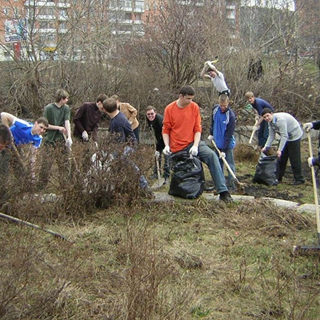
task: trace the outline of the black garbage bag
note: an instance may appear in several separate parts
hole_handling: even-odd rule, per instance
[[[172,169],[171,180],[169,190],[169,195],[175,196],[187,199],[195,199],[199,197],[203,192],[204,188],[204,173],[201,161],[196,157],[192,157],[185,151],[182,152],[178,152],[171,156]]]
[[[278,184],[277,175],[277,162],[278,160],[276,155],[272,156],[265,156],[264,154],[259,158],[258,163],[256,167],[256,171],[254,176],[252,180],[255,183],[263,184],[269,186],[273,186]]]

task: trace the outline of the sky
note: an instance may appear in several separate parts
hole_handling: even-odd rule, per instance
[[[254,6],[254,5],[261,6],[266,6],[282,8],[289,6],[290,10],[294,10],[294,0],[241,0],[241,4],[243,5]]]

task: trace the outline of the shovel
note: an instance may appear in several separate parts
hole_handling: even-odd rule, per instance
[[[226,157],[221,157],[221,152],[217,146],[214,140],[211,140],[214,147],[218,153],[219,157],[220,158],[222,159],[227,169],[230,173],[234,179],[237,185],[242,187],[246,186],[243,183],[239,182],[239,181],[233,171],[230,167],[228,163],[225,158]]]
[[[157,173],[158,180],[153,184],[151,188],[154,189],[156,189],[162,187],[165,181],[165,179],[161,177],[160,172],[159,160],[159,156],[156,156],[156,159]]]
[[[316,215],[317,231],[317,235],[318,245],[316,246],[294,246],[293,252],[300,251],[305,252],[310,251],[314,253],[320,253],[320,227],[319,206],[318,199],[317,186],[316,179],[315,170],[314,166],[311,166],[312,179],[313,185],[314,196]],[[313,157],[312,147],[311,138],[310,132],[307,133],[308,138],[309,150],[309,157]]]
[[[256,126],[258,123],[258,121],[256,121],[254,125],[254,127],[251,134],[249,141],[249,144],[251,144],[256,131],[257,131]]]

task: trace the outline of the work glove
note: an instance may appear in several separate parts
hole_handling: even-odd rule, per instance
[[[214,140],[214,137],[211,135],[209,135],[208,138],[208,140]]]
[[[226,157],[226,156],[225,152],[220,152],[219,157],[221,159]]]
[[[165,146],[165,148],[163,150],[163,154],[167,156],[171,155],[172,152],[171,151],[169,146]]]
[[[313,130],[313,124],[311,122],[307,122],[309,123],[306,123],[303,125],[303,129],[307,132],[309,132],[312,128]]]
[[[71,138],[70,137],[66,139],[66,143],[64,144],[68,147],[67,148],[71,149],[72,143],[73,143]]]
[[[160,152],[159,151],[155,151],[155,156],[157,160],[160,156]]]
[[[196,146],[192,146],[189,151],[189,153],[193,156],[197,156],[198,154],[198,147]]]
[[[88,141],[89,139],[89,137],[87,131],[83,131],[82,133],[82,137],[83,141]]]
[[[312,167],[313,165],[313,157],[309,157],[308,159],[308,163],[309,167]]]

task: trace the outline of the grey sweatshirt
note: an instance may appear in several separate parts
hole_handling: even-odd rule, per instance
[[[268,124],[269,128],[269,135],[265,147],[270,147],[275,137],[276,132],[280,135],[280,139],[279,150],[282,152],[287,141],[293,141],[297,140],[301,138],[303,134],[303,132],[299,123],[291,114],[282,112],[274,113],[272,121]]]

